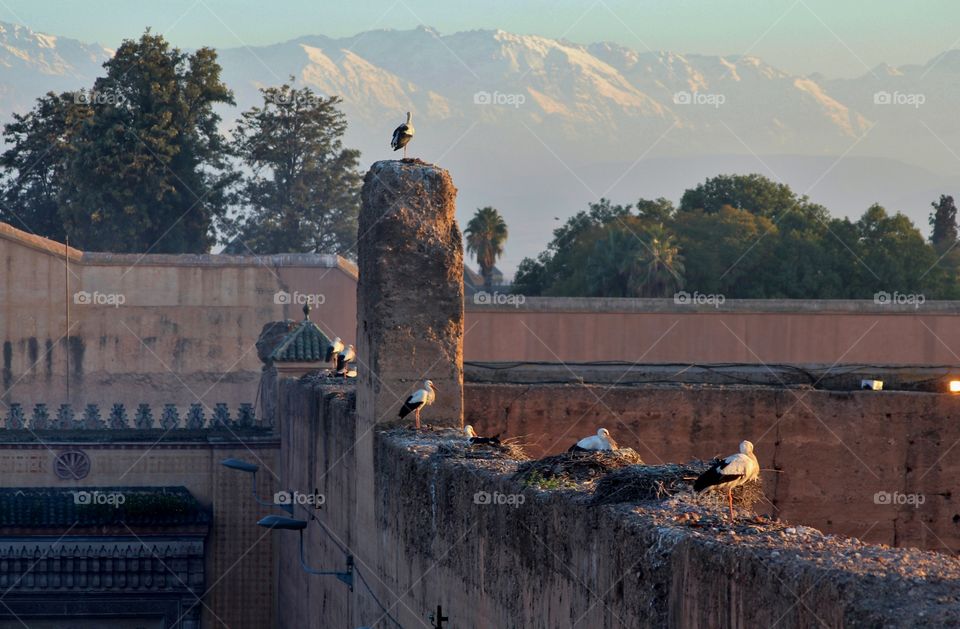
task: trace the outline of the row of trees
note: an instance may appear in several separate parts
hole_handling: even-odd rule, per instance
[[[148,30],[138,41],[127,40],[104,65],[105,73],[89,90],[43,95],[29,113],[15,115],[2,134],[8,148],[1,156],[0,219],[39,235],[69,242],[84,249],[124,252],[200,253],[209,251],[220,235],[230,253],[337,252],[350,255],[355,240],[361,178],[358,169],[359,152],[341,146],[347,123],[335,97],[323,98],[308,90],[285,85],[262,90],[263,104],[243,113],[230,138],[222,136],[216,106],[235,105],[232,93],[222,81],[215,51],[206,47],[187,55]]]
[[[953,198],[944,195],[934,204],[930,220],[934,232],[929,242],[903,213],[891,214],[879,205],[870,206],[859,220],[831,217],[827,209],[760,175],[717,176],[685,192],[677,208],[668,199],[642,200],[633,205],[617,205],[603,199],[580,212],[555,231],[553,240],[537,258],[524,258],[515,277],[515,291],[530,295],[634,297],[668,297],[681,289],[726,295],[730,298],[872,298],[877,291],[923,293],[927,298],[960,299],[956,212]]]

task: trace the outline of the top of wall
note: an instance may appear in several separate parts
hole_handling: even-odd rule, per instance
[[[72,261],[79,262],[84,252],[55,241],[20,230],[7,223],[0,222],[0,239],[16,242],[29,248],[47,253],[63,258],[65,254],[69,256]]]
[[[73,263],[91,266],[173,266],[196,267],[283,267],[338,268],[355,279],[359,276],[354,263],[336,254],[292,253],[265,255],[181,254],[157,254],[85,252],[58,242],[20,230],[6,223],[0,222],[0,239],[8,240],[62,259],[66,253]]]
[[[695,301],[695,297],[679,303],[673,298],[608,298],[586,297],[530,297],[501,294],[485,303],[477,303],[475,299],[466,303],[467,311],[476,313],[487,312],[515,313],[520,312],[557,313],[668,313],[672,314],[757,313],[864,314],[960,314],[960,301],[940,301],[924,300],[918,304],[916,298],[908,303],[895,303],[899,294],[886,293],[886,299],[876,301],[872,299],[856,300],[738,299],[713,299],[708,303]],[[902,295],[903,300],[913,296]],[[703,295],[704,299],[714,297]]]

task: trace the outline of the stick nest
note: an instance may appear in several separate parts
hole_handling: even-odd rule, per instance
[[[522,463],[513,478],[525,484],[538,485],[542,487],[560,487],[594,480],[615,470],[634,465],[643,465],[643,461],[635,451],[629,448],[623,448],[613,451],[569,452]]]
[[[662,500],[680,494],[691,494],[693,481],[711,466],[712,462],[695,460],[685,464],[669,464],[653,466],[630,466],[614,471],[600,479],[596,486],[592,504],[608,504]],[[735,506],[751,509],[755,503],[765,500],[762,485],[758,480],[733,488],[733,498]],[[707,491],[695,496],[697,502],[704,501],[726,505],[726,492]]]
[[[437,453],[442,456],[471,459],[498,459],[525,460],[529,458],[518,439],[503,439],[501,445],[478,444],[473,446],[464,438],[462,441],[455,441],[442,443],[438,446]]]

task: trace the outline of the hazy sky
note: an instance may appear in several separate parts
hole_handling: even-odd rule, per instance
[[[941,51],[960,45],[960,3],[956,0],[561,0],[553,2],[541,0],[359,0],[82,0],[0,0],[0,20],[20,23],[39,31],[114,46],[124,37],[135,37],[148,25],[182,47],[211,46],[226,47],[269,44],[308,34],[345,35],[376,28],[408,29],[423,23],[446,33],[479,28],[501,28],[509,31],[564,38],[583,43],[608,39],[639,49],[661,49],[691,53],[720,54],[752,53],[790,72],[803,73],[818,71],[831,76],[859,75],[882,61],[893,64],[923,63]]]

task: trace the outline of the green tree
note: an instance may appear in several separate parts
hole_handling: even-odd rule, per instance
[[[497,259],[503,256],[504,244],[508,237],[508,228],[500,213],[494,208],[488,206],[477,210],[469,222],[464,232],[468,252],[475,255],[483,277],[486,290],[492,290],[492,273]]]
[[[616,297],[659,296],[670,295],[683,285],[683,261],[673,235],[661,220],[672,215],[673,205],[663,199],[652,201],[641,199],[636,206],[612,204],[608,199],[602,199],[575,215],[554,232],[554,238],[536,259],[526,258],[518,266],[513,289],[524,294],[569,296],[586,295]]]
[[[729,298],[755,298],[765,296],[764,280],[778,232],[776,225],[769,219],[731,206],[724,206],[716,212],[708,212],[701,209],[678,212],[673,226],[685,258],[685,272],[688,289],[708,293],[722,294]]]
[[[730,207],[772,219],[795,207],[801,201],[787,185],[774,182],[758,173],[747,175],[722,175],[708,179],[694,188],[686,191],[682,196],[679,211],[703,210],[706,214],[715,214],[725,207]]]
[[[870,297],[877,291],[909,293],[929,292],[936,294],[943,290],[942,279],[943,270],[936,266],[937,252],[925,240],[920,232],[907,216],[898,212],[891,216],[881,205],[873,204],[856,223],[859,234],[859,263],[856,267],[858,278],[854,285],[859,297]]]
[[[633,287],[635,294],[642,297],[665,297],[673,294],[684,286],[684,256],[680,254],[675,237],[661,224],[647,228],[644,239],[645,248],[642,270],[634,280]]]
[[[342,139],[347,127],[346,117],[338,108],[342,99],[335,97],[322,98],[306,87],[299,89],[287,84],[261,90],[264,104],[244,112],[233,135],[233,148],[250,174],[243,178],[236,198],[247,211],[225,221],[226,251],[233,253],[329,252],[350,256],[356,241],[361,177],[358,171],[359,151],[342,147]]]
[[[106,76],[97,79],[90,93],[80,93],[92,111],[71,136],[71,148],[64,166],[65,184],[59,195],[60,211],[66,230],[78,246],[91,250],[173,253],[208,251],[215,241],[214,223],[227,212],[226,190],[234,178],[227,161],[228,149],[219,132],[220,117],[213,111],[216,104],[234,104],[232,94],[219,78],[221,70],[213,50],[205,47],[187,55],[147,30],[138,41],[126,40],[104,65]]]
[[[956,243],[958,238],[957,215],[957,209],[952,196],[941,195],[939,202],[930,203],[935,211],[930,215],[929,222],[932,229],[931,241],[936,250],[941,254],[952,248]]]
[[[0,166],[3,170],[2,203],[0,210],[0,219],[32,233],[63,242],[66,235],[60,212],[60,198],[65,186],[64,165],[71,149],[71,141],[78,124],[93,112],[76,93],[66,92],[59,95],[51,92],[38,99],[33,109],[25,114],[14,114],[12,122],[4,125],[4,143],[9,147],[0,157]]]

